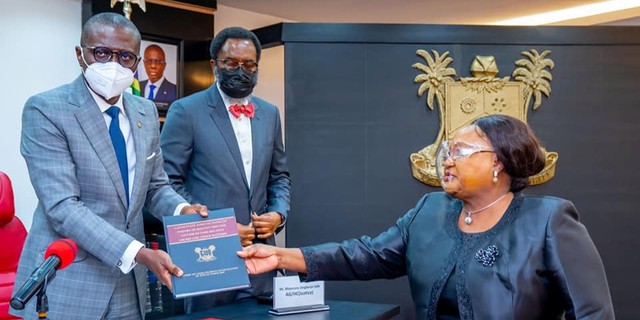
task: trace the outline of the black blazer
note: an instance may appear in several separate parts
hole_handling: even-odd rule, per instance
[[[491,230],[477,234],[464,234],[457,226],[457,220],[463,203],[441,192],[426,195],[391,228],[374,238],[364,237],[345,241],[339,244],[334,243],[302,248],[308,271],[307,280],[362,280],[408,276],[418,319],[436,319],[436,308],[446,282],[454,267],[456,271],[456,293],[461,319],[562,319],[563,315],[567,319],[614,319],[614,312],[602,261],[584,225],[580,223],[576,209],[571,202],[556,197],[516,195],[503,217]],[[489,255],[496,260],[482,258],[478,253],[489,251],[490,246],[495,246],[496,251]]]

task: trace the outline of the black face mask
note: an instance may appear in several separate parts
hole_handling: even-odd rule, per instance
[[[223,68],[218,68],[217,77],[218,75],[221,90],[230,97],[235,98],[243,98],[250,95],[257,82],[257,72],[247,72],[242,68],[232,71],[227,70]]]

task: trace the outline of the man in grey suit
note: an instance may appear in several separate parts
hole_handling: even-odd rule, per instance
[[[256,242],[275,244],[274,234],[283,227],[289,210],[290,194],[290,182],[283,143],[280,117],[277,107],[251,94],[256,84],[261,47],[257,37],[251,32],[243,28],[234,27],[221,30],[212,41],[210,50],[211,58],[210,63],[217,80],[210,88],[174,102],[169,109],[161,135],[161,144],[165,161],[165,169],[174,188],[188,200],[204,204],[213,209],[232,207],[235,211],[243,247]],[[235,300],[272,293],[274,272],[251,276],[251,289],[196,297],[186,300],[186,311],[191,312],[206,309]]]
[[[123,92],[131,83],[139,61],[140,33],[129,20],[115,13],[104,13],[91,17],[83,26],[80,45],[74,49],[83,74],[69,84],[31,97],[26,103],[23,112],[21,147],[38,200],[31,228],[25,243],[17,272],[14,293],[25,283],[32,271],[42,264],[44,251],[50,243],[61,238],[70,238],[78,244],[77,256],[70,266],[58,272],[55,279],[48,285],[49,319],[143,319],[148,267],[165,284],[170,287],[170,273],[180,277],[182,273],[165,252],[144,248],[143,206],[157,216],[199,212],[205,217],[206,206],[190,205],[172,189],[168,182],[159,145],[159,125],[157,112],[152,102]],[[29,319],[37,319],[35,298],[22,310],[10,310],[13,314]]]

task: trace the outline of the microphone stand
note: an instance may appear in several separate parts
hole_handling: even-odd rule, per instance
[[[48,311],[48,299],[46,294],[46,290],[48,282],[48,277],[45,277],[45,280],[44,284],[38,292],[36,296],[37,300],[37,302],[36,306],[38,315],[38,319],[47,319]]]

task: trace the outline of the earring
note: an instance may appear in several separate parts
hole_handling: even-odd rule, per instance
[[[495,170],[493,172],[493,176],[492,181],[493,183],[497,183],[498,181],[498,176],[497,178],[498,172],[499,171]]]

